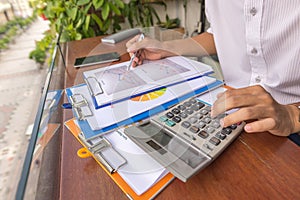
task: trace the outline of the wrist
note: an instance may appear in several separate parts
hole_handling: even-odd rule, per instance
[[[298,133],[299,135],[300,131],[300,106],[298,105],[292,105],[293,109],[293,119],[294,125],[292,133]]]
[[[162,48],[164,51],[162,53],[162,58],[173,56],[181,56],[182,54],[183,53],[179,52],[175,44],[173,43],[175,42],[169,41],[165,41],[163,42],[162,43]]]

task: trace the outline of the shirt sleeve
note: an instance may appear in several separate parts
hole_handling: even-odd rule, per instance
[[[209,12],[207,8],[207,5],[205,8],[205,12],[207,20],[210,26],[207,30],[207,32],[213,34],[213,30],[211,26],[210,20],[210,16]]]

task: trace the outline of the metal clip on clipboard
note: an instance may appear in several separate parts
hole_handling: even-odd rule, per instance
[[[74,95],[70,96],[72,107],[77,116],[79,120],[81,120],[85,119],[85,117],[93,116],[93,114],[86,99],[80,94],[72,94]]]
[[[96,96],[100,94],[103,94],[104,93],[100,83],[99,82],[95,77],[88,77],[84,79],[88,87],[88,89],[90,93],[92,96]]]
[[[127,160],[114,149],[108,140],[100,136],[94,138],[89,140],[86,140],[82,132],[78,136],[79,138],[85,145],[94,156],[106,169],[108,171],[111,173],[115,172],[121,167],[127,163]]]

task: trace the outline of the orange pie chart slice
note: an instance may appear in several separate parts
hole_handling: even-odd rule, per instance
[[[152,92],[146,93],[148,94],[143,94],[143,95],[132,98],[130,99],[133,101],[147,101],[155,99],[161,96],[166,92],[166,88],[163,88]]]

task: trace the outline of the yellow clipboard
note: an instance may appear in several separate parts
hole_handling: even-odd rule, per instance
[[[160,180],[149,189],[141,195],[137,195],[133,190],[124,180],[117,172],[112,173],[109,171],[107,169],[102,163],[98,161],[94,154],[88,150],[88,149],[80,139],[78,135],[82,132],[76,123],[76,119],[74,118],[65,122],[65,126],[69,129],[73,136],[80,142],[83,147],[81,148],[77,151],[77,155],[81,158],[86,158],[92,156],[97,162],[106,172],[121,189],[129,198],[138,200],[151,199],[153,198],[161,192],[175,177],[170,173],[169,173]]]

